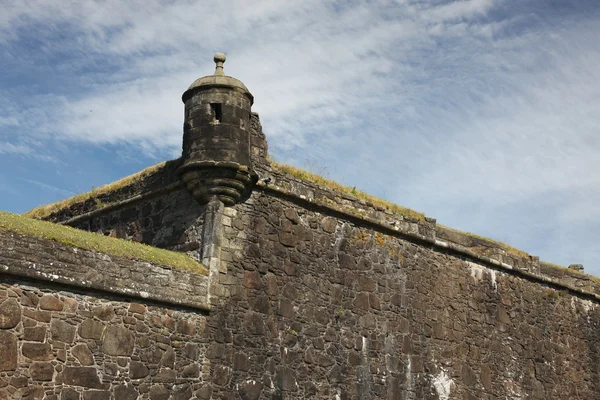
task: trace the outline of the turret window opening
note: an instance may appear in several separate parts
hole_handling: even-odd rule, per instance
[[[214,118],[214,122],[216,123],[220,123],[222,120],[222,107],[221,103],[210,103],[211,107]]]

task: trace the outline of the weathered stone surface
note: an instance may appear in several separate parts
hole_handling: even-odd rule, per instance
[[[80,400],[80,396],[79,392],[71,388],[64,388],[61,390],[61,394],[60,399],[63,400]]]
[[[240,397],[244,400],[258,400],[262,391],[263,387],[263,383],[252,380],[248,381],[242,383],[239,387],[239,391]]]
[[[38,381],[52,381],[54,373],[54,368],[52,364],[48,362],[35,362],[29,366],[32,379]]]
[[[5,301],[0,300],[0,329],[7,329],[14,328],[21,320],[21,307],[17,300],[12,298],[11,298],[3,300]]]
[[[115,316],[114,307],[111,305],[101,305],[103,306],[98,306],[93,308],[93,315],[97,318],[103,321],[111,321]]]
[[[134,335],[130,330],[122,326],[112,325],[107,328],[104,336],[102,348],[106,354],[117,356],[128,356],[132,354],[134,347]]]
[[[46,334],[46,328],[42,326],[38,327],[30,327],[24,328],[23,339],[23,340],[28,341],[33,341],[42,342],[45,340]]]
[[[298,387],[296,379],[295,372],[290,368],[286,366],[281,366],[277,368],[277,372],[275,378],[277,385],[281,390],[286,391],[292,391],[294,392],[298,390]]]
[[[81,365],[86,366],[94,365],[94,357],[87,344],[79,344],[74,346],[71,350],[71,354],[78,360]]]
[[[133,361],[132,361],[130,365],[130,367],[129,374],[132,379],[140,379],[145,377],[149,374],[149,370],[145,364],[141,362]]]
[[[154,385],[150,388],[149,395],[150,399],[153,400],[168,400],[171,394],[169,390],[165,387],[161,385]]]
[[[10,379],[10,385],[16,388],[22,388],[27,386],[28,384],[28,380],[26,376],[12,376]]]
[[[47,361],[53,359],[52,350],[50,344],[46,343],[40,343],[26,342],[22,344],[21,349],[23,356],[35,361]]]
[[[25,316],[34,320],[45,323],[49,323],[51,320],[52,313],[48,311],[32,310],[26,308],[26,309],[23,310],[23,316]]]
[[[175,353],[173,349],[174,348],[168,348],[163,355],[160,362],[161,366],[169,368],[174,368],[175,360]]]
[[[41,386],[31,386],[29,387],[28,387],[23,390],[23,394],[21,398],[23,400],[42,400],[44,396],[45,392],[43,387]]]
[[[181,320],[177,322],[176,327],[176,331],[179,333],[183,333],[181,334],[192,336],[196,334],[196,328],[195,324],[187,320]]]
[[[69,385],[87,387],[85,388],[103,389],[105,385],[102,384],[97,374],[96,368],[92,367],[65,367],[62,373],[62,377],[64,384]]]
[[[205,400],[211,399],[213,391],[213,387],[209,384],[203,386],[196,392],[196,396],[200,399]]]
[[[133,313],[144,314],[146,313],[147,309],[147,308],[145,305],[137,303],[131,303],[129,306],[129,311]]]
[[[103,323],[96,321],[92,319],[86,319],[80,324],[78,332],[79,336],[85,339],[101,339],[103,333],[105,329],[105,325]]]
[[[337,225],[337,221],[335,218],[331,218],[327,217],[326,219],[325,217],[321,223],[323,230],[328,233],[334,233],[336,230]]]
[[[129,384],[130,385],[120,385],[115,387],[114,389],[114,393],[115,399],[124,400],[136,400],[138,397],[138,391],[134,386]]]
[[[56,319],[52,319],[51,326],[51,336],[54,341],[58,341],[68,343],[72,343],[74,340],[76,331],[76,327],[64,321]]]
[[[46,294],[41,297],[39,301],[39,307],[43,310],[57,311],[61,311],[64,307],[64,303],[55,295]]]
[[[173,387],[173,400],[188,400],[192,398],[193,394],[192,388],[189,384],[185,383],[187,384],[178,384]]]
[[[110,400],[110,396],[111,392],[110,391],[96,390],[87,390],[83,392],[83,400]],[[117,399],[116,397],[115,400]]]
[[[17,352],[17,339],[15,335],[11,332],[5,331],[0,331],[0,371],[11,371],[17,368],[18,353]]]
[[[200,369],[198,364],[194,363],[189,365],[188,365],[183,369],[182,373],[182,377],[185,378],[197,378],[199,377]]]

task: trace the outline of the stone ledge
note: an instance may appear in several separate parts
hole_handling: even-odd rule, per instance
[[[77,248],[49,240],[35,238],[10,232],[0,231],[0,247],[4,248],[0,255],[0,274],[61,284],[81,289],[90,289],[140,299],[209,311],[210,307],[207,302],[208,276],[180,270],[163,265],[129,259]]]
[[[471,249],[454,242],[438,240],[436,236],[435,220],[427,220],[422,222],[414,221],[415,227],[400,217],[396,220],[390,218],[388,214],[376,211],[361,213],[352,208],[324,201],[322,196],[316,196],[314,191],[300,192],[294,190],[295,184],[282,187],[272,183],[265,183],[258,181],[257,189],[289,200],[307,207],[323,210],[328,214],[342,218],[421,245],[431,246],[434,250],[450,253],[462,258],[542,284],[551,286],[568,291],[577,296],[591,299],[600,303],[600,284],[594,277],[575,271],[540,262],[538,258],[532,256],[528,259],[511,255],[507,259],[514,262],[508,263],[490,256],[478,254]],[[327,190],[320,186],[318,190]],[[458,233],[468,237],[467,233]],[[314,185],[307,184],[308,189]],[[504,250],[497,246],[497,250]]]

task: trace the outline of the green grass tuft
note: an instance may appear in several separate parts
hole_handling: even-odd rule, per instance
[[[177,269],[190,271],[201,274],[208,274],[207,269],[201,264],[184,253],[175,252],[121,239],[114,238],[69,227],[5,212],[0,212],[0,230],[9,231],[25,235],[51,240],[86,250],[91,250],[116,256],[120,256],[132,259],[136,259],[153,263],[166,265]]]
[[[325,178],[317,174],[306,171],[292,166],[271,161],[272,167],[281,172],[291,175],[300,179],[312,182],[331,189],[335,191],[353,196],[357,198],[371,203],[375,206],[383,208],[398,214],[414,218],[420,221],[425,220],[425,214],[416,211],[390,202],[376,197],[356,189],[356,187],[350,187],[342,185],[334,181]]]

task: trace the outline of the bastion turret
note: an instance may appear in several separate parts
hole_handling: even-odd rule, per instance
[[[178,172],[188,190],[199,203],[205,204],[215,196],[227,206],[231,206],[244,200],[249,196],[258,177],[253,168],[250,148],[251,136],[251,107],[253,103],[253,96],[242,82],[224,74],[223,65],[226,59],[225,54],[217,53],[214,57],[216,68],[214,74],[197,79],[183,94],[182,99],[185,105],[183,145],[183,163]]]

